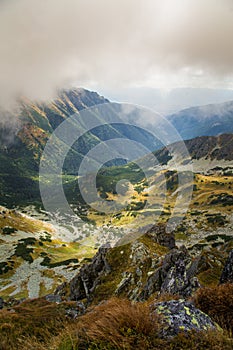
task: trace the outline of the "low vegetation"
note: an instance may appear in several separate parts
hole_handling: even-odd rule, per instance
[[[207,314],[224,329],[227,329],[233,335],[233,284],[224,284],[210,288],[206,287],[198,290],[194,298],[195,303],[198,308]]]
[[[51,303],[43,299],[38,299],[26,301],[10,310],[4,309],[0,311],[0,330],[1,334],[0,345],[1,350],[31,349],[38,350],[112,350],[123,349],[128,350],[132,349],[139,350],[143,349],[186,350],[201,350],[205,349],[218,350],[232,350],[233,340],[230,336],[229,324],[222,322],[221,325],[223,329],[218,331],[181,333],[173,338],[165,339],[159,336],[162,325],[162,318],[158,315],[151,316],[149,303],[132,303],[126,299],[112,298],[94,307],[90,307],[85,314],[74,319],[67,317],[67,310],[77,307],[75,302]],[[230,317],[230,307],[232,307],[232,286],[224,285],[215,289],[200,289],[196,296],[195,301],[198,306],[216,319],[217,314],[222,315],[225,311]],[[213,312],[215,302],[218,308]],[[226,298],[230,302],[227,308]],[[206,303],[204,303],[204,295],[206,295]]]

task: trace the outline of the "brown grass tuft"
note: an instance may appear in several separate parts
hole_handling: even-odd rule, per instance
[[[81,317],[80,320],[72,331],[68,332],[69,335],[62,339],[59,344],[56,340],[57,347],[51,348],[54,350],[119,350],[181,350],[232,350],[233,342],[221,332],[198,332],[180,333],[179,335],[169,339],[162,339],[158,337],[159,330],[161,325],[159,316],[151,317],[149,311],[149,306],[145,303],[137,303],[133,304],[126,300],[114,298],[92,309],[89,313]]]
[[[25,338],[36,339],[38,343],[42,343],[51,338],[51,334],[55,336],[59,334],[60,330],[65,327],[68,322],[65,317],[65,309],[70,305],[66,303],[58,304],[50,303],[42,299],[37,299],[33,300],[29,300],[24,302],[10,310],[4,309],[0,311],[0,350],[22,349]]]
[[[207,314],[224,329],[225,329],[231,333],[232,336],[233,332],[233,284],[224,284],[211,288],[206,287],[204,288],[200,288],[196,293],[194,297],[194,301],[197,308],[198,308]]]
[[[152,337],[153,339],[158,332],[159,324],[159,317],[150,315],[148,306],[144,304],[140,303],[133,304],[127,300],[113,298],[96,307],[82,318],[82,322],[79,326],[79,337],[83,337],[88,341],[100,344],[110,344],[117,349],[148,349],[150,348]]]
[[[104,302],[97,306],[90,308],[86,314],[74,320],[68,320],[65,316],[65,308],[75,305],[71,303],[53,304],[40,299],[25,302],[11,310],[4,310],[0,311],[0,326],[1,330],[0,341],[0,350],[88,350],[187,350],[232,350],[233,346],[233,340],[220,331],[210,332],[195,332],[181,333],[177,336],[169,339],[162,339],[158,337],[161,325],[159,316],[151,316],[149,310],[149,305],[146,303],[132,303],[127,300],[117,298],[113,298],[108,301]]]

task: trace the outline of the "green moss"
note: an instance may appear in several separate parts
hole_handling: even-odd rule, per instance
[[[211,286],[216,285],[219,283],[220,275],[221,277],[222,268],[217,265],[210,269],[204,271],[197,275],[199,281],[201,285],[206,286]]]

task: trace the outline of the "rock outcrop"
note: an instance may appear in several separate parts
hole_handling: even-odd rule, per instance
[[[220,280],[220,284],[227,283],[233,283],[233,251],[232,249],[227,259],[221,275]]]
[[[192,303],[182,300],[170,300],[172,301],[161,302],[155,303],[151,305],[152,313],[156,312],[156,313],[161,315],[164,326],[161,331],[160,336],[163,338],[171,337],[176,335],[180,332],[185,331],[189,331],[193,330],[198,331],[206,331],[217,327],[210,318],[210,317],[195,307]]]
[[[170,233],[166,232],[166,225],[162,224],[158,224],[153,226],[146,232],[146,235],[152,239],[155,242],[170,249],[176,248],[175,247],[175,237],[173,232]]]
[[[111,269],[106,259],[106,255],[110,248],[110,246],[106,245],[101,247],[100,247],[97,253],[92,260],[91,263],[83,266],[77,276],[74,277],[69,284],[64,284],[57,288],[55,294],[60,295],[68,294],[70,300],[74,300],[78,301],[86,298],[89,300],[93,292],[100,281],[100,277],[105,273],[110,273]]]
[[[200,257],[192,258],[185,247],[177,248],[170,250],[154,241],[154,236],[152,237],[145,235],[144,239],[134,241],[133,243],[120,247],[115,247],[105,246],[101,247],[90,263],[82,267],[77,275],[69,282],[57,288],[55,294],[70,300],[79,301],[85,299],[89,302],[97,298],[100,292],[106,297],[110,297],[114,294],[118,296],[126,297],[131,300],[138,301],[146,300],[156,292],[162,294],[168,293],[186,298],[192,295],[195,290],[200,287],[200,285],[196,276],[199,270]]]
[[[148,279],[145,285],[141,294],[140,299],[144,300],[146,299],[155,292],[175,294],[185,297],[189,296],[200,286],[198,280],[195,276],[198,267],[198,263],[199,259],[193,260],[184,246],[179,249],[174,249],[166,255],[163,261],[162,266],[157,269]]]

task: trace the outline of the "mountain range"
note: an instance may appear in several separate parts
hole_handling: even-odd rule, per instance
[[[57,99],[48,103],[33,103],[25,99],[20,102],[20,111],[15,115],[11,115],[12,120],[19,120],[14,129],[5,121],[1,128],[0,165],[0,306],[0,318],[1,330],[8,332],[14,322],[19,329],[18,310],[25,315],[41,315],[43,322],[55,314],[50,312],[53,307],[61,314],[61,308],[65,306],[65,324],[71,316],[71,324],[83,311],[87,317],[86,308],[102,302],[116,296],[140,303],[168,298],[189,300],[197,293],[203,293],[206,305],[205,293],[223,281],[229,281],[232,275],[230,255],[233,247],[232,231],[233,225],[232,211],[233,203],[232,187],[233,163],[232,102],[221,105],[191,108],[168,117],[185,139],[163,147],[143,129],[121,125],[115,125],[93,130],[73,145],[64,165],[63,184],[67,199],[73,210],[73,216],[64,217],[59,212],[54,221],[41,207],[38,177],[40,159],[47,140],[58,125],[75,113],[81,118],[80,111],[85,108],[110,102],[97,94],[83,89],[60,92]],[[115,205],[116,210],[112,213],[107,212],[85,203],[79,191],[77,174],[78,166],[89,150],[103,140],[115,138],[128,138],[140,142],[152,152],[128,163],[123,159],[119,162],[104,164],[96,176],[96,185],[98,193],[105,203]],[[181,320],[187,326],[180,314],[180,307],[185,305],[185,309],[191,320],[191,327],[198,322],[182,300],[173,301],[179,309],[177,314],[172,309],[172,314],[176,320]],[[179,174],[186,178],[191,166],[192,170],[191,183],[179,184]],[[166,232],[166,226],[171,218],[176,219],[171,232]],[[30,319],[23,322],[27,332],[35,322]],[[65,339],[64,349],[71,348]],[[177,200],[186,206],[176,206]],[[185,195],[192,192],[188,202]],[[230,303],[224,293],[224,302]],[[221,314],[218,308],[216,319]],[[12,324],[6,324],[12,318]],[[145,165],[141,170],[139,164]]]
[[[2,112],[1,120],[5,120],[0,127],[0,193],[1,203],[9,205],[25,201],[39,201],[38,175],[40,159],[45,145],[51,134],[64,120],[86,108],[109,102],[108,100],[94,92],[82,89],[76,89],[72,90],[59,92],[58,98],[48,103],[34,103],[23,98],[19,103],[17,114],[7,113]],[[118,124],[112,125],[104,125],[96,128],[84,134],[72,147],[68,155],[64,165],[64,172],[73,175],[77,174],[80,163],[84,156],[90,149],[101,141],[105,141],[114,138],[124,138],[136,140],[152,151],[160,145],[157,140],[141,128]],[[12,122],[6,122],[7,119],[17,121],[16,125]],[[117,160],[121,164],[123,160]],[[111,164],[118,164],[115,161]]]
[[[95,105],[109,102],[107,99],[94,92],[82,89],[72,89],[74,90],[59,91],[57,99],[47,103],[43,103],[33,102],[26,99],[21,99],[17,113],[4,116],[0,119],[5,121],[0,128],[0,193],[1,203],[9,206],[24,202],[39,201],[38,176],[39,161],[45,145],[50,135],[56,128],[61,123],[72,115],[84,109]],[[200,107],[195,107],[183,110],[179,113],[168,116],[168,120],[173,124],[183,139],[190,139],[194,137],[206,135],[210,136],[225,133],[233,132],[233,101],[220,104]],[[73,146],[68,156],[64,165],[64,172],[73,175],[77,174],[79,165],[86,153],[94,146],[100,142],[117,137],[132,139],[146,146],[149,150],[153,151],[161,147],[161,144],[143,129],[125,125],[116,125],[100,127],[82,136]],[[118,165],[124,163],[123,159],[116,162],[109,163],[109,165]],[[12,129],[13,121],[19,120]],[[8,124],[5,120],[9,120]]]
[[[218,135],[224,133],[233,133],[233,101],[230,101],[219,104],[212,104],[199,107],[194,107],[182,110],[180,112],[168,116],[168,120],[172,123],[179,133],[184,140],[193,138],[199,136],[211,136]]]

